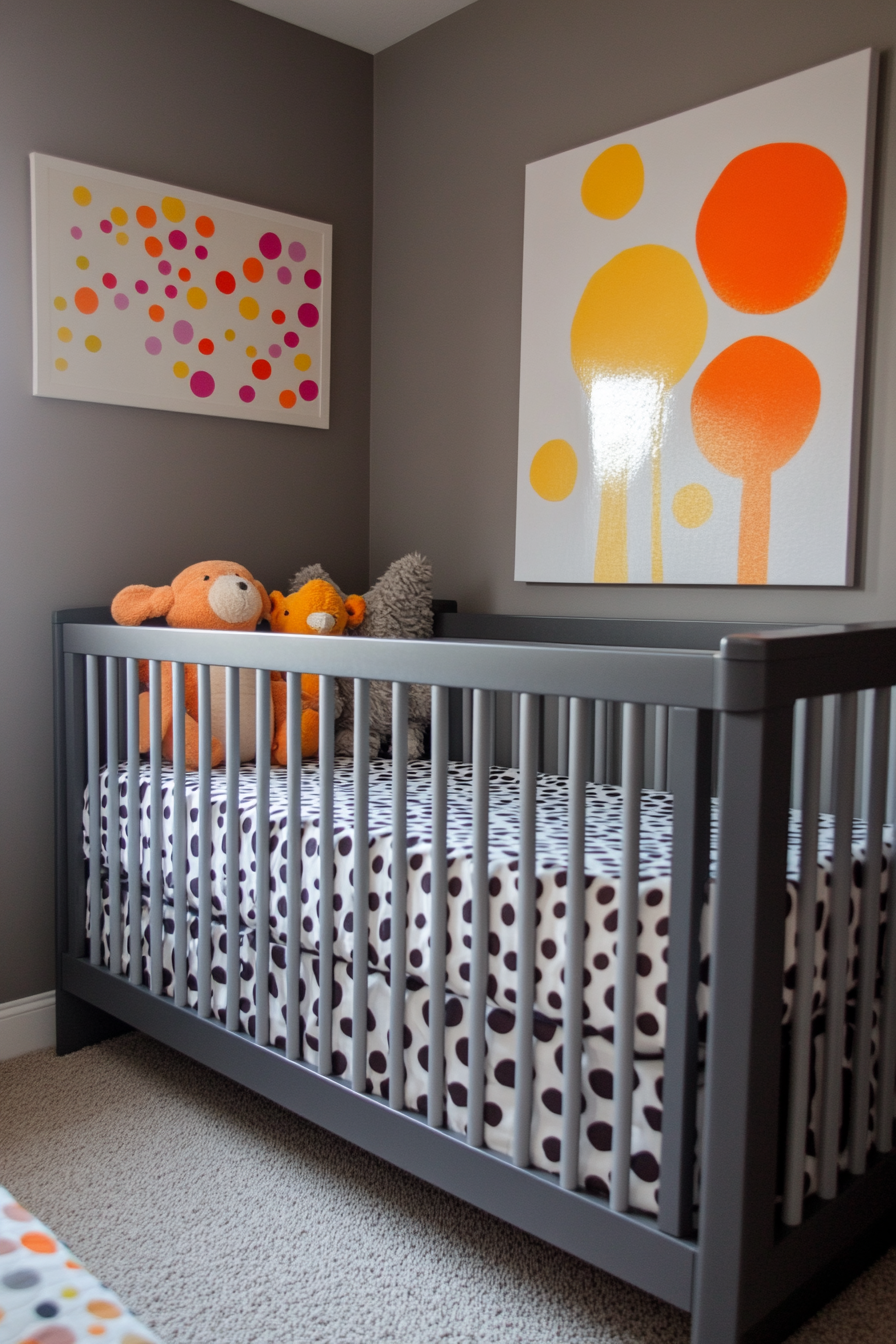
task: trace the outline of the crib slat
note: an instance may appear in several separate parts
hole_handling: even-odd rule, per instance
[[[299,1058],[301,1043],[300,997],[301,945],[301,858],[302,812],[301,788],[302,770],[301,727],[302,711],[300,673],[287,672],[287,888],[286,1013],[287,1022],[286,1043],[286,1057],[295,1061]]]
[[[228,666],[225,670],[226,730],[225,757],[226,779],[226,877],[225,882],[227,947],[226,952],[226,1026],[229,1031],[240,1031],[241,971],[239,937],[240,928],[239,859],[240,831],[239,803],[240,739],[240,669]]]
[[[161,995],[163,986],[162,947],[163,920],[162,899],[162,877],[161,854],[163,833],[161,795],[161,664],[157,659],[149,662],[150,774],[150,987],[152,994]]]
[[[140,984],[142,980],[141,926],[142,860],[142,843],[140,823],[139,682],[139,661],[128,657],[126,676],[127,746],[128,759],[127,770],[127,833],[128,909],[129,931],[129,979],[132,984]]]
[[[211,762],[211,707],[210,670],[208,666],[199,664],[197,668],[199,730],[198,736],[199,775],[198,938],[197,964],[198,1010],[200,1018],[211,1017]]]
[[[890,687],[874,690],[866,710],[871,720],[866,742],[870,738],[865,765],[865,795],[868,799],[866,851],[862,889],[859,958],[859,978],[853,1056],[853,1082],[851,1098],[849,1169],[853,1175],[861,1175],[866,1168],[869,1125],[869,1098],[871,1063],[871,1046],[880,916],[882,836],[886,799],[887,755],[889,736]]]
[[[389,1104],[392,1109],[404,1109],[404,1042],[407,944],[406,923],[407,897],[407,841],[408,687],[406,683],[394,682],[392,689],[392,805],[390,963]]]
[[[512,1157],[515,1165],[527,1168],[530,1164],[530,1139],[533,1093],[533,1024],[536,911],[536,797],[539,715],[539,697],[524,692],[520,698],[519,864],[518,875],[516,1010],[515,1110]]]
[[[333,910],[334,874],[333,797],[334,779],[335,695],[335,678],[321,675],[319,679],[319,879],[320,883],[319,906],[319,1038],[318,1071],[325,1076],[332,1072],[332,1028],[334,915]]]
[[[354,788],[353,938],[352,955],[353,998],[352,1009],[352,1086],[355,1091],[365,1091],[367,1079],[368,946],[369,940],[369,720],[370,682],[363,679],[354,679],[354,721],[353,725],[354,753],[353,766]]]
[[[890,824],[896,823],[896,685],[891,688],[890,709],[890,728],[888,758],[887,793],[886,820]]]
[[[806,714],[807,705],[805,699],[800,699],[795,702],[793,722],[792,772],[791,779],[791,807],[796,810],[800,809],[802,801],[803,777],[803,769],[805,754]]]
[[[818,878],[818,830],[823,702],[819,696],[806,700],[804,752],[802,776],[800,883],[797,910],[797,970],[792,1013],[790,1080],[782,1219],[786,1226],[797,1226],[802,1221],[812,1039],[812,1016],[815,962],[815,918]]]
[[[174,995],[176,1006],[185,1007],[187,1000],[186,831],[185,744],[185,684],[183,663],[172,663],[172,752],[173,756],[172,823],[172,861],[174,917]]]
[[[583,1012],[584,916],[585,793],[588,720],[588,703],[581,698],[571,698],[569,719],[567,892],[566,897],[566,952],[564,972],[564,1009],[563,1095],[560,1185],[567,1190],[578,1186],[579,1143],[582,1106],[582,1020]]]
[[[465,687],[462,692],[462,759],[464,763],[472,763],[473,755],[473,690]]]
[[[856,759],[857,695],[852,692],[838,696],[836,706],[834,784],[835,831],[830,895],[827,994],[821,1124],[818,1158],[818,1184],[820,1198],[831,1199],[837,1196],[839,1179],[838,1157],[841,1109],[847,973],[849,960],[848,935],[850,897],[852,874],[852,840]]]
[[[654,773],[654,789],[661,791],[665,791],[667,787],[667,764],[668,750],[669,708],[664,705],[657,705],[655,709]]]
[[[569,768],[570,738],[570,697],[560,696],[557,700],[558,713],[557,752],[557,774],[561,776],[568,776]]]
[[[520,692],[511,692],[511,768],[519,769],[520,755]]]
[[[448,774],[449,688],[432,686],[431,739],[432,836],[431,847],[430,924],[430,982],[427,1104],[427,1122],[431,1127],[441,1128],[444,1120],[446,939],[447,929],[447,790]]]
[[[622,777],[623,799],[623,848],[617,947],[617,964],[614,1000],[614,1114],[612,1172],[610,1206],[615,1211],[624,1212],[629,1206],[629,1179],[633,1093],[634,1045],[634,1019],[639,893],[641,792],[643,784],[645,720],[644,706],[625,702],[623,712]]]
[[[89,854],[90,964],[99,966],[101,962],[102,943],[101,932],[102,898],[102,877],[99,757],[99,661],[97,655],[86,655],[86,669],[87,764],[89,824],[88,832]]]
[[[271,750],[271,693],[269,672],[256,669],[256,816],[255,892],[256,908],[255,957],[255,1042],[266,1046],[270,1041],[269,1019],[270,931],[270,776]]]
[[[107,830],[109,902],[110,914],[110,967],[115,975],[121,974],[122,936],[120,820],[119,815],[119,682],[117,657],[106,657],[106,714],[108,826]]]
[[[608,745],[607,722],[608,703],[603,700],[594,700],[594,750],[593,779],[596,784],[602,784],[607,782],[607,749]]]
[[[484,1138],[485,1022],[488,964],[489,898],[488,849],[490,733],[489,692],[475,689],[473,699],[473,879],[470,971],[468,1053],[468,1100],[467,1141],[472,1146],[482,1147]]]

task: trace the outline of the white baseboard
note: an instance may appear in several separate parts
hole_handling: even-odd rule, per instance
[[[56,1036],[55,1021],[55,990],[0,1004],[0,1061],[55,1045]]]

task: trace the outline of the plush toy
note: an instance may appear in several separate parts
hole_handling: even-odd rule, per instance
[[[432,571],[429,562],[419,553],[411,553],[393,563],[364,596],[365,612],[362,620],[351,633],[356,637],[397,638],[426,638],[432,636]],[[391,740],[392,683],[372,681],[370,692],[370,758],[375,759]],[[427,685],[411,684],[409,688],[408,721],[408,760],[415,760],[423,755],[425,731],[431,718],[431,688]],[[337,679],[337,689],[342,702],[336,721],[336,752],[340,755],[352,755],[354,745],[353,722],[353,681],[349,678]],[[289,600],[310,581],[317,580],[331,584],[339,596],[346,600],[338,587],[320,565],[309,565],[294,575]]]
[[[143,621],[164,616],[170,627],[212,630],[253,631],[261,618],[269,616],[271,604],[266,590],[243,566],[223,561],[207,561],[187,567],[167,586],[132,585],[121,590],[112,602],[112,617],[121,625],[140,625]],[[250,760],[255,758],[255,670],[240,669],[240,760]],[[196,665],[185,665],[185,753],[188,769],[198,767],[198,679]],[[211,667],[212,765],[222,764],[225,757],[225,668]],[[162,663],[162,751],[166,759],[173,759],[171,663]],[[149,751],[149,695],[145,690],[140,697],[140,751]],[[148,664],[141,664],[141,681],[148,681]],[[272,738],[277,726],[272,715]]]
[[[354,629],[363,621],[366,608],[364,599],[355,595],[343,599],[332,583],[316,577],[286,598],[279,590],[271,593],[270,627],[277,633],[340,635],[348,628]],[[301,737],[303,758],[317,755],[319,743],[319,677],[315,674],[302,674],[302,718]],[[273,747],[273,760],[280,765],[287,765],[286,718],[286,680],[282,673],[272,676],[272,689],[278,726]],[[342,709],[342,697],[337,687],[335,710],[338,717]]]

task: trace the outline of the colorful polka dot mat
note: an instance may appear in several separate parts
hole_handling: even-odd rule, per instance
[[[14,1200],[10,1192],[0,1186],[0,1344],[162,1344],[158,1336],[141,1324],[113,1293],[83,1267],[68,1249],[48,1228]]]
[[[35,392],[46,395],[326,427],[328,414],[329,226],[141,179],[35,154],[32,158],[35,260]]]

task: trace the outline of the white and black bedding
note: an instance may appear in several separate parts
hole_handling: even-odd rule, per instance
[[[584,1187],[603,1194],[608,1186],[612,1143],[613,994],[622,828],[620,789],[588,785],[586,824],[586,951],[580,1180]],[[655,1213],[658,1199],[672,816],[671,795],[643,792],[631,1191],[632,1206]],[[565,924],[567,782],[560,777],[540,775],[537,799],[537,920],[535,1046],[536,1079],[531,1151],[533,1166],[558,1171],[561,1122],[562,970]],[[485,1145],[508,1153],[513,1131],[518,772],[495,768],[490,774],[490,912]],[[466,1031],[472,888],[472,768],[455,762],[449,766],[446,1116],[449,1127],[463,1133],[466,1116]],[[425,1110],[428,1036],[431,806],[429,762],[420,761],[408,770],[408,984],[405,1043],[408,1107]],[[385,1096],[390,952],[391,762],[380,760],[370,766],[368,1089]],[[353,867],[352,762],[336,759],[334,795],[334,1072],[344,1071],[351,1053],[350,1018],[339,1012],[351,976]],[[308,761],[302,771],[302,1057],[314,1064],[317,1056],[318,836],[318,765]],[[286,772],[273,768],[270,788],[271,936],[269,975],[272,1041],[285,1044]],[[240,890],[241,1026],[254,1031],[255,931],[255,770],[245,765],[240,772]],[[226,999],[225,879],[226,875],[226,777],[223,769],[212,774],[212,1010],[223,1019]],[[198,776],[187,773],[187,802],[189,1003],[197,1003],[196,956],[198,929]],[[827,922],[834,821],[822,816],[819,845],[814,1008],[817,1015],[825,1002]],[[164,981],[167,994],[173,989],[173,923],[170,819],[173,793],[171,768],[163,766]],[[790,815],[783,1020],[789,1020],[795,971],[795,912],[799,858],[799,815]],[[104,772],[101,782],[102,864],[107,870],[109,838],[116,833],[124,864],[131,809],[124,766],[114,795]],[[144,975],[148,980],[149,769],[142,765],[139,809],[142,850]],[[855,822],[850,939],[855,950],[858,927],[864,826]],[[104,960],[108,964],[108,889],[104,882],[103,921]],[[705,1025],[708,957],[703,956],[700,1017]],[[711,898],[704,908],[702,944],[708,950]],[[814,1188],[812,1140],[806,1171]],[[884,887],[888,886],[890,850],[886,847]],[[89,820],[85,801],[85,855]],[[129,964],[125,938],[122,970]]]

